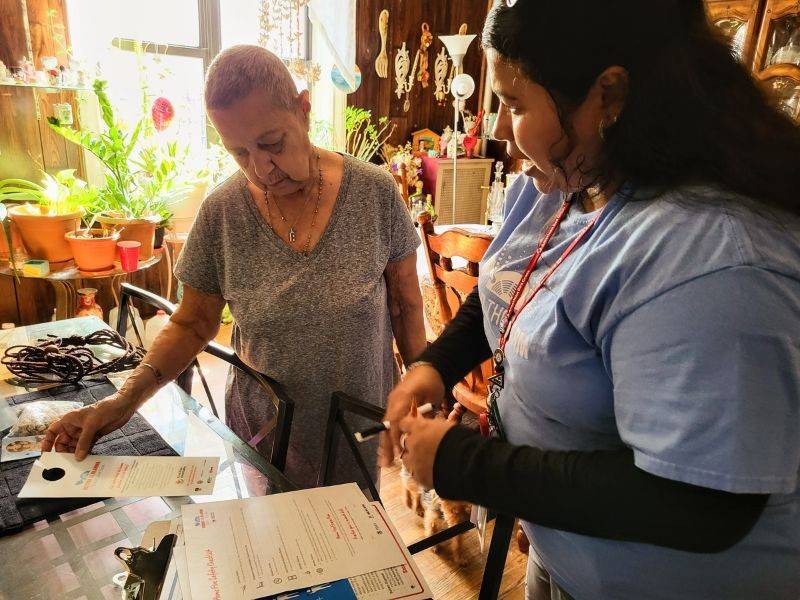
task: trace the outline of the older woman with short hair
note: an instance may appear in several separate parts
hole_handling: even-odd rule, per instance
[[[378,167],[314,146],[308,136],[311,107],[307,90],[298,93],[288,70],[277,56],[258,46],[237,46],[220,53],[208,70],[205,95],[208,113],[228,151],[234,156],[241,169],[212,192],[201,207],[175,272],[184,285],[184,299],[140,366],[116,396],[69,414],[51,428],[44,446],[49,448],[58,434],[56,448],[84,457],[96,438],[124,424],[161,384],[178,376],[217,333],[222,309],[227,302],[235,319],[233,347],[245,363],[279,381],[296,402],[286,474],[300,486],[314,486],[320,464],[329,399],[333,391],[342,391],[382,406],[394,383],[393,335],[404,360],[409,361],[424,349],[425,339],[415,253],[420,241],[391,176]],[[247,378],[232,374],[226,396],[226,421],[241,438],[250,440],[271,417],[273,409]],[[334,481],[352,481],[358,477],[348,453],[340,453],[342,460],[334,472]]]

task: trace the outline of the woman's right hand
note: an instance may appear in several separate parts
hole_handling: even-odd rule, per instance
[[[70,412],[51,425],[46,432],[42,445],[42,452],[50,451],[54,446],[57,452],[74,452],[77,461],[83,460],[89,452],[97,439],[121,427],[129,421],[135,410],[132,405],[117,393],[93,404]]]
[[[399,422],[410,414],[412,400],[416,400],[417,406],[422,406],[428,402],[438,407],[444,399],[445,391],[444,383],[438,371],[432,366],[425,364],[421,364],[408,371],[401,381],[393,390],[388,397],[387,406],[384,419],[390,422],[390,431],[381,435],[380,460],[382,466],[389,466],[394,463],[395,449],[399,448],[400,440]]]

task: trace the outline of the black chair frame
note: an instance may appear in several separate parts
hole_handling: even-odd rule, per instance
[[[276,416],[265,424],[257,434],[248,443],[255,448],[274,428],[275,436],[271,452],[268,458],[270,463],[283,473],[285,468],[294,409],[294,403],[280,383],[248,366],[232,349],[212,341],[204,348],[205,352],[222,360],[253,379],[265,395],[272,402],[276,409]],[[124,282],[121,287],[119,315],[117,330],[121,335],[126,336],[130,307],[134,298],[172,315],[177,309],[175,304],[153,293]],[[175,382],[186,394],[191,395],[193,371],[197,371],[211,405],[212,412],[218,417],[218,413],[208,385],[198,360],[195,358],[187,369],[176,378]],[[141,345],[143,339],[134,319],[131,323]]]
[[[341,432],[354,457],[363,479],[374,499],[383,504],[374,481],[361,454],[353,433],[345,419],[345,413],[353,413],[378,423],[383,420],[384,409],[336,391],[331,398],[325,434],[323,457],[317,482],[318,486],[329,485],[337,455],[336,434],[337,430]],[[485,565],[478,600],[493,600],[498,597],[507,555],[515,521],[514,517],[498,514],[494,518],[495,523]],[[476,526],[467,520],[409,545],[408,550],[413,555],[468,531]]]

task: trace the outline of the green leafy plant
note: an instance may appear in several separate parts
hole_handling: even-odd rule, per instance
[[[68,214],[78,211],[91,214],[97,209],[98,190],[84,181],[76,177],[74,168],[60,171],[53,175],[43,172],[44,177],[41,184],[22,179],[8,179],[0,181],[0,202],[24,202],[38,204],[41,215],[55,215]]]
[[[106,131],[102,133],[78,130],[64,126],[54,117],[48,117],[48,123],[52,129],[67,140],[80,146],[98,158],[106,168],[105,187],[100,193],[100,200],[106,210],[112,210],[120,213],[127,218],[142,218],[152,215],[151,207],[145,196],[139,193],[130,158],[136,147],[143,124],[143,120],[139,121],[131,132],[126,131],[122,124],[116,120],[113,108],[106,92],[106,82],[98,79],[92,85],[98,100]]]
[[[136,174],[142,199],[150,206],[153,213],[161,217],[160,225],[167,226],[172,217],[172,213],[169,207],[176,202],[185,194],[189,192],[192,184],[197,182],[183,177],[182,169],[187,163],[189,151],[187,147],[181,146],[176,140],[159,146],[149,146],[142,149],[138,156],[138,160],[132,161],[139,170]]]
[[[360,108],[347,106],[345,110],[346,152],[359,159],[369,161],[373,158],[383,144],[387,141],[394,131],[395,127],[386,117],[379,117],[377,125],[373,124],[371,111]]]

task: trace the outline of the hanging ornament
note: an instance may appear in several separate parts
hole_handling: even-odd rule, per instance
[[[362,81],[362,75],[360,69],[356,64],[353,68],[354,81],[352,86],[346,81],[337,65],[333,65],[331,72],[331,79],[335,87],[346,94],[354,93],[360,86]]]
[[[173,105],[167,98],[159,97],[154,102],[151,111],[152,118],[155,128],[158,132],[162,132],[168,128],[175,115],[175,111]]]
[[[321,75],[321,68],[319,64],[306,59],[305,31],[303,26],[304,16],[300,17],[303,7],[308,4],[310,0],[261,0],[259,15],[259,34],[258,43],[278,56],[282,59],[293,76],[310,84],[317,82]]]
[[[428,50],[433,42],[433,36],[430,31],[428,23],[423,23],[421,27],[422,31],[420,43],[419,56],[419,71],[417,77],[423,88],[428,88],[430,78]]]
[[[454,76],[455,67],[449,61],[445,48],[443,47],[435,59],[434,72],[435,87],[434,96],[440,106],[444,106],[447,98],[450,92],[450,84]],[[449,69],[449,78],[448,75],[448,67]]]

